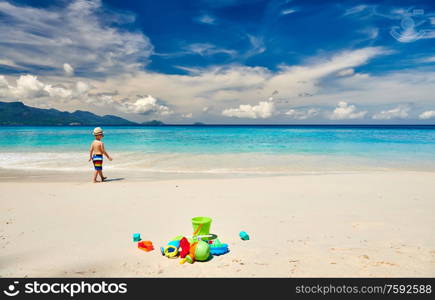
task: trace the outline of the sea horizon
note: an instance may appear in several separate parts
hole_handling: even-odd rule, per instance
[[[107,125],[103,124],[87,125],[0,125],[0,127],[19,127],[17,128],[26,127],[64,127],[68,128],[83,127],[93,127],[97,126],[112,127],[182,127],[184,126],[189,127],[193,126],[196,127],[320,127],[337,127],[360,128],[384,128],[382,127],[391,128],[405,129],[420,128],[435,129],[435,124],[396,124],[372,124],[368,123],[364,124],[348,124],[344,123],[340,124],[330,124],[326,123],[316,124],[255,124],[241,124],[219,123],[214,124],[212,123],[189,123],[185,124],[179,123],[164,123],[159,125],[139,124],[141,123],[125,125]]]

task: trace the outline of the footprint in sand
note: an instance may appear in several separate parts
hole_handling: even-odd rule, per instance
[[[378,261],[380,262],[375,262],[374,265],[375,266],[385,265],[390,266],[398,266],[398,265],[393,263],[382,261]]]
[[[289,264],[290,263],[294,264],[292,265],[292,269],[290,271],[290,275],[293,275],[297,268],[299,261],[300,260],[289,260]]]
[[[73,273],[81,275],[83,275],[87,273],[84,271],[77,271]]]

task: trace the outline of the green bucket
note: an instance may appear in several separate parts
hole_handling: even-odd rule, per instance
[[[193,231],[193,235],[195,236],[202,235],[209,235],[210,233],[210,228],[212,220],[211,218],[207,217],[196,217],[192,218]]]

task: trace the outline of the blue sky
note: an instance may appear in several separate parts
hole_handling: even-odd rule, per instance
[[[0,101],[22,101],[29,105],[67,110],[84,109],[100,114],[115,114],[137,121],[159,119],[169,123],[277,123],[433,123],[435,118],[435,4],[430,1],[310,1],[269,0],[123,1],[76,0],[72,1],[0,1],[0,26],[5,29],[0,33]]]

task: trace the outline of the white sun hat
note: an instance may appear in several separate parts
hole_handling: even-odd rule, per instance
[[[101,127],[97,127],[93,130],[93,134],[96,135],[94,136],[101,135],[103,134],[103,131]]]

